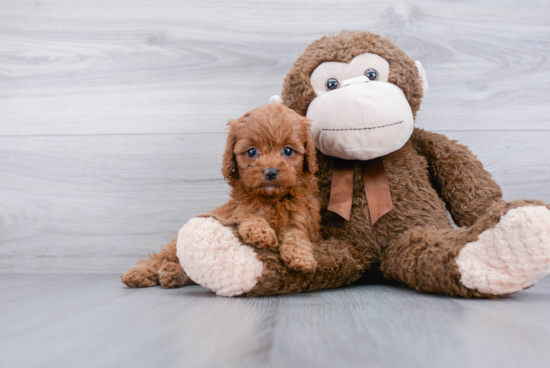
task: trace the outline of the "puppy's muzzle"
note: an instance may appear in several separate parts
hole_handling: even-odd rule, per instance
[[[264,170],[264,176],[266,179],[271,181],[277,178],[278,174],[279,173],[277,169],[273,168],[266,168],[268,169]]]

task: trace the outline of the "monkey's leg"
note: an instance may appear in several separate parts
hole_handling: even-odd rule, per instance
[[[137,265],[123,273],[121,276],[121,281],[128,286],[133,288],[138,287],[149,287],[158,285],[159,283],[165,288],[175,288],[193,284],[182,268],[177,258],[176,249],[177,238],[174,238],[171,243],[164,247],[160,254],[151,253],[147,259],[138,261]]]
[[[235,296],[239,295],[252,296],[284,294],[338,287],[351,283],[360,277],[366,267],[366,263],[352,246],[336,240],[328,240],[314,245],[314,255],[318,265],[316,271],[307,273],[293,270],[285,266],[278,253],[265,249],[257,249],[242,243],[235,225],[226,226],[213,217],[202,217],[190,220],[180,231],[177,250],[180,261],[190,277],[201,286],[211,289],[219,295],[228,296]]]
[[[405,233],[385,250],[381,267],[386,277],[397,280],[421,291],[467,297],[496,297],[521,291],[550,272],[550,210],[542,202],[526,201],[516,201],[508,203],[497,203],[471,227],[441,230],[416,228]]]

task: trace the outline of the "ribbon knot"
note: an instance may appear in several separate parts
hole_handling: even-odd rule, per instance
[[[393,209],[390,190],[382,158],[365,161],[359,161],[361,169],[365,192],[372,226],[384,215]],[[334,160],[330,197],[328,206],[328,210],[339,215],[348,221],[350,220],[353,195],[353,171],[357,161],[339,160]]]

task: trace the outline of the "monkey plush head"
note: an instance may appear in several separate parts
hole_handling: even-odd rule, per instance
[[[428,87],[425,72],[420,62],[415,62],[388,40],[373,33],[357,31],[344,31],[337,35],[324,37],[311,44],[297,60],[285,79],[282,94],[283,103],[300,114],[308,117],[313,121],[312,134],[316,147],[326,155],[348,160],[369,160],[386,155],[401,148],[409,139],[414,129],[414,118]]]

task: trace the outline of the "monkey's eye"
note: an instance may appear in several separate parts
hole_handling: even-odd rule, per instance
[[[252,158],[256,157],[257,153],[256,149],[254,148],[250,148],[247,152],[246,150],[246,155],[250,158]]]
[[[338,88],[339,86],[339,82],[337,79],[333,78],[329,78],[326,83],[326,89],[330,91],[330,90],[334,90]]]
[[[289,147],[284,147],[282,151],[283,155],[288,157],[292,156],[293,152],[294,153],[293,149]]]
[[[374,68],[370,68],[365,71],[364,75],[370,79],[372,81],[377,80],[378,78],[378,74],[377,70],[373,69]]]

